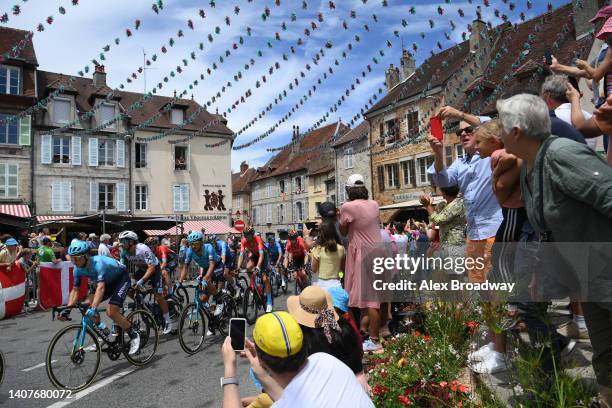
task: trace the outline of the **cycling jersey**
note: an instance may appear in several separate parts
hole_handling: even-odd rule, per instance
[[[219,261],[219,257],[214,250],[211,244],[204,244],[200,250],[202,254],[197,254],[192,248],[188,248],[185,260],[185,264],[189,264],[193,260],[201,267],[205,269],[209,268],[209,262],[215,263]]]
[[[166,263],[169,269],[174,269],[177,265],[175,252],[171,250],[168,246],[163,245],[159,245],[155,250],[155,254],[158,259],[161,263]]]
[[[276,243],[266,243],[266,247],[270,256],[272,263],[275,263],[282,254],[282,249],[279,243],[275,242]]]
[[[295,245],[290,239],[286,245],[286,252],[292,254],[293,258],[302,258],[307,255],[307,251],[302,237],[297,237]]]
[[[217,240],[216,242],[217,254],[222,257],[225,256],[229,255],[229,250],[228,246],[226,242],[222,240]]]
[[[240,253],[241,255],[247,250],[251,252],[254,255],[264,252],[265,248],[264,243],[260,236],[255,236],[253,240],[249,242],[246,238],[242,238],[240,245]]]
[[[141,243],[137,243],[134,254],[132,254],[125,250],[122,250],[120,255],[121,263],[127,266],[132,266],[138,269],[147,268],[150,266],[155,266],[159,265],[159,261],[147,245]]]
[[[102,301],[109,300],[109,304],[122,307],[128,292],[131,281],[126,267],[114,259],[106,256],[91,256],[87,269],[84,267],[80,268],[75,266],[73,271],[74,279],[74,288],[79,288],[81,281],[81,277],[86,276],[90,281],[105,282],[105,287]]]

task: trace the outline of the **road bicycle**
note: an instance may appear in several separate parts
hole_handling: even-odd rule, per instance
[[[173,287],[173,295],[175,299],[176,302],[184,307],[190,303],[190,299],[187,290],[180,281],[177,280],[174,284]]]
[[[52,339],[46,352],[46,369],[48,377],[54,386],[75,392],[85,389],[93,382],[99,370],[102,351],[106,352],[110,360],[115,361],[123,354],[129,363],[136,366],[142,366],[150,362],[156,352],[158,345],[158,331],[153,316],[148,311],[140,309],[130,313],[127,317],[132,326],[140,334],[140,347],[137,353],[129,356],[130,339],[127,333],[118,326],[113,325],[115,335],[102,329],[91,319],[86,316],[89,304],[78,303],[73,306],[54,307],[52,311],[52,319],[55,319],[56,314],[69,309],[78,308],[82,315],[81,322],[69,325],[58,331]],[[100,342],[106,348],[101,348]]]
[[[198,352],[204,343],[204,339],[209,331],[214,335],[217,329],[222,336],[227,336],[229,331],[229,322],[231,318],[237,317],[237,309],[235,300],[226,289],[223,288],[217,299],[217,307],[222,306],[222,312],[217,316],[211,309],[207,302],[201,301],[201,295],[207,290],[201,286],[206,284],[205,280],[202,284],[192,285],[186,287],[195,289],[194,301],[184,308],[180,316],[179,325],[179,341],[182,349],[188,354],[194,354]]]
[[[134,301],[127,304],[127,310],[133,311],[138,310],[145,310],[151,313],[158,328],[163,328],[166,323],[161,310],[154,296],[156,292],[153,288],[142,288],[134,285],[131,290]],[[174,321],[178,319],[183,308],[174,295],[166,297],[166,301],[171,320]],[[178,330],[174,329],[170,334],[176,334]]]
[[[299,295],[307,286],[311,285],[312,280],[311,273],[310,269],[308,265],[304,265],[303,267],[298,268],[293,265],[289,265],[288,270],[288,275],[295,275],[294,288],[294,294]],[[301,270],[304,273],[296,273]]]
[[[282,284],[282,278],[275,265],[270,265],[269,269],[267,270],[269,271],[268,275],[270,282],[273,297],[277,297],[279,296],[279,292]]]
[[[254,273],[250,274],[249,285],[246,290],[243,301],[243,315],[249,324],[254,324],[257,319],[259,309],[266,310],[266,297],[264,291],[264,286],[262,276],[263,270],[258,273]]]

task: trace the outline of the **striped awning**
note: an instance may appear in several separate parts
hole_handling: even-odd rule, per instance
[[[26,218],[31,217],[30,209],[29,209],[28,205],[22,204],[0,204],[0,213],[6,214],[18,217]]]
[[[63,222],[70,222],[68,221],[76,216],[70,215],[37,215],[36,218],[37,222],[41,223],[42,222],[50,222],[54,221]]]
[[[208,220],[204,221],[183,221],[183,233],[188,233],[191,231],[201,231],[203,227],[206,234],[238,234],[238,231],[219,220]],[[180,233],[180,228],[172,227],[167,230],[162,231],[160,230],[144,230],[145,234],[152,236],[156,236],[168,234],[177,235]]]
[[[143,231],[146,235],[151,236],[160,236],[165,235],[166,231],[167,230],[145,230]]]

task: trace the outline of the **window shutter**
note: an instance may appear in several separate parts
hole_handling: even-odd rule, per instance
[[[97,211],[98,209],[98,200],[99,198],[98,183],[94,182],[95,181],[90,181],[90,211]],[[90,140],[90,147],[91,145],[91,138]]]
[[[20,145],[25,145],[29,146],[31,143],[31,115],[26,115],[20,119],[20,139],[19,141]]]
[[[190,144],[188,144],[187,147],[186,151],[186,155],[185,162],[187,171],[191,170],[190,169]]]
[[[125,167],[125,141],[123,140],[116,140],[116,166],[119,167]]]
[[[18,198],[18,188],[19,184],[18,179],[19,170],[18,168],[19,164],[8,164],[7,169],[8,171],[6,175],[6,196],[10,198]]]
[[[90,138],[89,140],[88,151],[89,161],[88,159],[89,165],[89,166],[96,167],[98,166],[98,139],[96,138]]]
[[[52,195],[51,199],[52,203],[52,211],[60,211],[61,209],[61,204],[62,182],[58,181],[54,181],[52,184]]]
[[[61,182],[62,186],[61,191],[61,209],[65,211],[70,211],[72,210],[71,183],[70,181],[63,181],[65,182]]]
[[[307,191],[306,181],[305,176],[301,176],[301,184],[302,188],[301,191],[303,192]]]
[[[117,183],[116,186],[116,194],[117,210],[120,211],[126,211],[126,184],[124,183]]]
[[[182,211],[188,211],[190,210],[189,201],[189,185],[187,184],[183,184],[185,185],[181,185],[181,193]]]
[[[180,211],[181,211],[180,201],[181,193],[181,186],[179,185],[174,185],[173,188],[173,207],[175,212]]]
[[[380,191],[384,191],[385,189],[385,181],[384,170],[384,166],[378,166],[378,179],[379,189]]]
[[[52,136],[48,134],[41,136],[41,163],[44,164],[51,164],[52,158],[52,150],[51,146],[52,140]]]
[[[74,165],[81,165],[81,137],[79,136],[72,136],[71,143],[71,164]]]

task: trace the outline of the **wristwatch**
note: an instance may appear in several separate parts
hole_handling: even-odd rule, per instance
[[[226,385],[233,384],[238,385],[239,383],[236,377],[232,377],[224,378],[226,377],[221,377],[220,379],[220,383],[221,387],[224,387]]]

